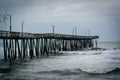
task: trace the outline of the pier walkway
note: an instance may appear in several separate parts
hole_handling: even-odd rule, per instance
[[[42,33],[44,34],[34,33],[16,32],[4,31],[0,30],[0,39],[4,40],[3,41],[4,57],[5,61],[19,59],[23,60],[24,59],[26,58],[24,57],[30,57],[32,59],[34,57],[45,56],[45,55],[49,56],[50,54],[54,54],[50,52],[54,52],[55,55],[57,51],[73,51],[80,50],[84,48],[95,47],[97,46],[97,38],[98,40],[99,36],[86,36],[72,35],[64,34],[48,33]]]

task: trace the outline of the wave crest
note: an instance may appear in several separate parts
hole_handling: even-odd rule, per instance
[[[87,74],[92,74],[96,75],[99,74],[97,75],[102,74],[120,74],[120,68],[116,68],[110,71],[101,73],[97,72],[90,72],[84,71],[80,69],[68,70],[58,70],[46,71],[42,71],[36,73],[38,74],[56,74],[64,76],[67,75],[74,75]]]
[[[107,72],[107,74],[112,74],[112,73],[116,74],[120,74],[120,68],[116,68],[111,71]]]
[[[82,71],[87,73],[90,74],[120,74],[120,68],[117,68],[107,71],[98,72],[100,71],[94,71],[90,72],[82,70]]]

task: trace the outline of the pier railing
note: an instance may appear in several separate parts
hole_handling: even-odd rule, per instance
[[[0,29],[0,38],[21,38],[26,37],[27,38],[34,37],[34,34],[28,33],[16,32],[5,31],[1,31]]]
[[[62,39],[95,39],[100,37],[98,36],[83,36],[75,35],[61,34],[57,34],[53,33],[55,34],[51,33],[41,33],[43,34],[35,33],[28,33],[22,32],[24,33],[20,32],[16,32],[4,31],[0,30],[0,39],[7,39],[12,38],[10,39],[18,38],[16,39],[26,38],[30,38],[28,39],[33,38],[49,38]]]

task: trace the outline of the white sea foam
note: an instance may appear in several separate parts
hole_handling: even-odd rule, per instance
[[[81,67],[82,70],[87,72],[94,73],[105,73],[113,70],[117,68],[120,68],[120,64],[119,66],[120,60],[120,50],[115,50],[111,49],[109,50],[101,51],[101,54],[100,55],[90,56],[86,56],[86,60],[84,57],[85,60],[83,64],[85,66]],[[112,60],[115,59],[117,60]]]
[[[114,80],[120,80],[120,60],[120,49],[118,48],[109,48],[102,50],[94,50],[76,51],[62,51],[58,53],[63,53],[63,55],[55,56],[50,56],[47,58],[34,59],[30,61],[26,62],[25,62],[22,64],[15,65],[15,72],[14,70],[8,74],[4,76],[3,77],[3,78],[8,79],[10,78],[12,80],[22,79],[35,80],[35,79],[38,80],[44,79],[45,80],[71,80],[80,80],[78,79],[85,80],[109,80],[107,79]],[[111,72],[110,73],[110,74],[107,73]],[[90,74],[90,75],[87,74],[91,73]],[[100,74],[100,75],[98,74],[99,72]],[[112,75],[111,73],[112,71]],[[91,74],[92,72],[92,76]],[[95,72],[95,76],[94,74]],[[103,73],[105,74],[102,74]]]
[[[100,77],[99,78],[97,77],[98,80],[104,80],[104,78],[110,78],[108,77],[111,75],[106,76],[107,74],[106,73],[109,72],[113,71],[120,67],[120,60],[113,58],[120,58],[117,56],[120,56],[120,50],[109,49],[107,50],[96,50],[78,51],[63,51],[60,53],[65,53],[61,56],[51,56],[47,58],[40,59],[36,59],[29,62],[26,62],[22,65],[15,66],[16,69],[17,70],[12,73],[5,76],[3,77],[14,79],[25,79],[25,78],[30,80],[35,79],[42,79],[40,78],[47,80],[60,79],[65,80],[67,77],[67,80],[68,80],[68,77],[73,80],[78,80],[82,78],[84,79],[82,80],[88,80],[90,79],[90,75],[87,74],[89,73],[96,74],[100,73],[101,74],[105,73],[106,74],[101,78],[102,77],[98,75],[96,75]],[[97,79],[93,79],[93,77],[92,75],[91,80],[95,80]],[[116,77],[119,78],[118,80],[120,79],[119,75]],[[82,77],[86,77],[85,79]]]
[[[75,58],[77,59],[70,60],[70,61],[75,63],[72,63],[77,67],[78,67],[82,70],[86,72],[93,73],[105,73],[113,70],[117,68],[120,68],[120,64],[119,66],[120,60],[120,50],[118,49],[109,49],[105,50],[93,50],[95,51],[91,50],[83,51],[79,51],[65,52],[67,51],[61,53],[76,54],[79,56],[77,57],[73,57]],[[77,61],[78,63],[78,64],[76,63]],[[115,59],[117,60],[112,60]],[[75,62],[73,61],[74,60],[75,60]]]

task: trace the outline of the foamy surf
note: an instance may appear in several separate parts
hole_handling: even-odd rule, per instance
[[[60,54],[60,53],[63,55],[54,56],[50,56],[47,58],[34,59],[30,61],[22,63],[16,64],[13,66],[12,67],[12,72],[3,74],[1,74],[1,78],[0,79],[9,79],[14,80],[18,79],[29,80],[41,79],[46,80],[66,80],[72,79],[70,80],[80,80],[78,79],[85,80],[109,80],[109,79],[113,80],[117,79],[118,80],[120,79],[120,49],[118,48],[105,48],[103,49],[95,50],[91,50],[75,51],[61,51],[57,53]]]
[[[98,50],[93,50],[79,51],[69,51],[71,52],[67,51],[69,52],[65,51],[63,51],[60,53],[67,54],[73,54],[80,55],[79,58],[81,59],[77,59],[79,63],[77,64],[81,64],[80,69],[85,72],[92,73],[106,73],[116,69],[118,67],[119,69],[119,64],[116,63],[120,63],[120,49],[116,49],[112,48],[110,49],[106,49],[102,50],[104,49]],[[113,65],[110,66],[111,62]],[[115,59],[117,60],[112,60]],[[115,66],[117,67],[114,67]]]

